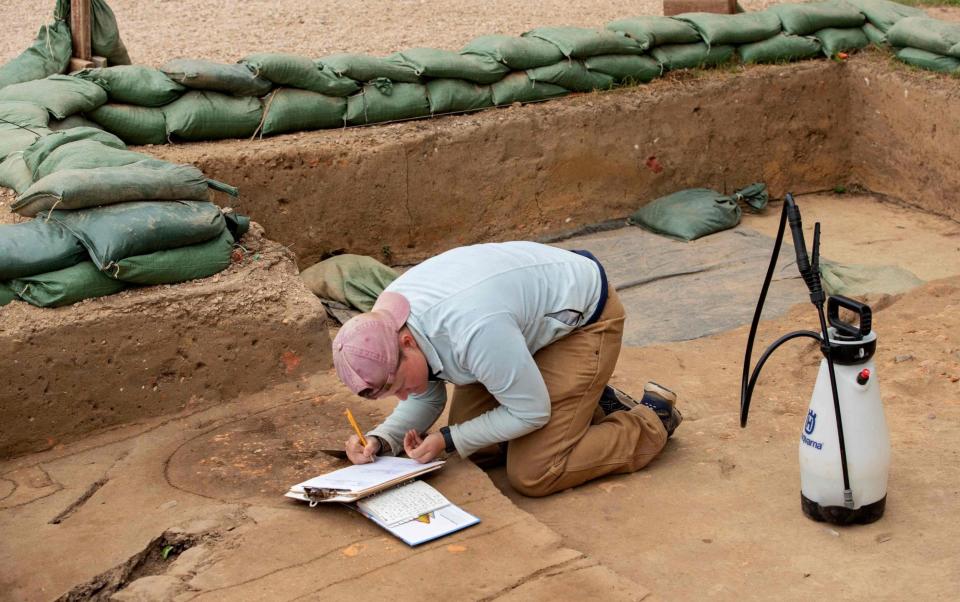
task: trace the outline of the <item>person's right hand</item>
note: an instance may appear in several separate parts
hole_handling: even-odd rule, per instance
[[[358,436],[354,434],[350,436],[345,446],[345,450],[348,458],[353,464],[362,464],[372,462],[377,454],[380,450],[380,441],[375,437],[367,437],[367,444],[365,447],[361,444]]]

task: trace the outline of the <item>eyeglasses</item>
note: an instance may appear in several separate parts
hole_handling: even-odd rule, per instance
[[[362,398],[373,400],[379,399],[381,395],[382,395],[392,387],[393,383],[391,382],[387,382],[382,386],[378,389],[369,388],[363,390],[358,393]]]

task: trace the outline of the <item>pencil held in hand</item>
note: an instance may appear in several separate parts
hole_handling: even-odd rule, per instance
[[[350,409],[346,409],[346,415],[351,425],[355,431],[358,437],[361,444],[364,448],[367,446],[367,441],[360,429],[358,424],[355,419]]]

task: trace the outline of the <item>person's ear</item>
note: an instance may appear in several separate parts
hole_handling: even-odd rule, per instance
[[[401,348],[406,349],[412,349],[415,344],[415,340],[410,332],[405,331],[400,334],[400,344]]]

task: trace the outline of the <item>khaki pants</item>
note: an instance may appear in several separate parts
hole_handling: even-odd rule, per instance
[[[606,474],[634,472],[646,465],[663,449],[667,439],[666,429],[654,412],[643,406],[605,416],[598,406],[598,400],[614,369],[621,346],[624,318],[623,307],[614,289],[610,287],[606,305],[598,321],[580,329],[540,350],[534,357],[548,389],[552,406],[551,418],[544,427],[508,443],[506,464],[508,479],[516,490],[528,496],[543,496],[575,486]],[[480,384],[455,387],[449,417],[450,424],[462,423],[497,406],[497,400]],[[498,450],[494,447],[482,450],[473,456],[488,456]]]

